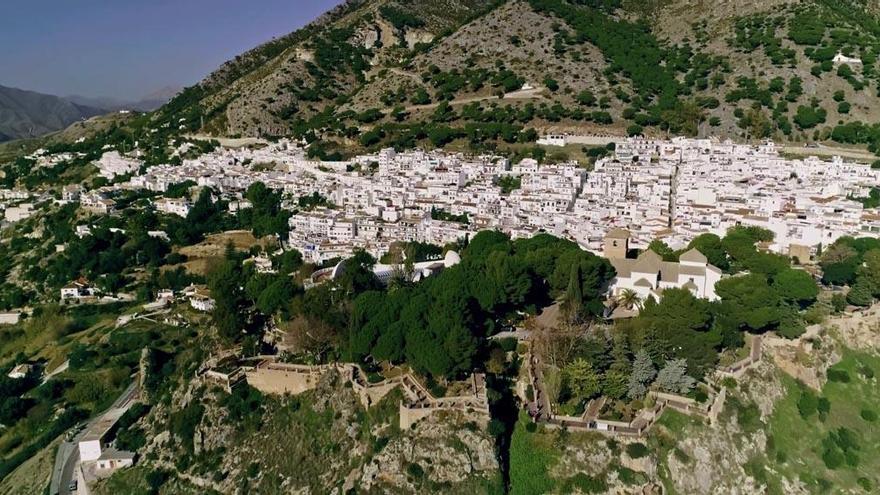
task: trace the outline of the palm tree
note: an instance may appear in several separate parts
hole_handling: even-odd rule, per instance
[[[639,295],[634,290],[630,289],[625,289],[617,296],[617,303],[622,306],[626,308],[631,310],[637,307],[641,307],[641,299]]]

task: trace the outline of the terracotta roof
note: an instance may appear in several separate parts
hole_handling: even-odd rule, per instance
[[[660,273],[661,281],[668,282],[677,282],[680,271],[679,269],[680,267],[679,263],[671,262],[661,262],[660,267]]]
[[[631,276],[632,268],[636,261],[632,259],[618,258],[612,258],[608,260],[612,265],[614,267],[618,277],[621,278],[628,278]]]
[[[699,263],[703,264],[708,262],[708,259],[701,252],[696,249],[690,249],[679,257],[679,261],[686,262]]]
[[[706,267],[700,266],[680,265],[679,269],[679,273],[683,275],[701,276],[705,276],[706,272]]]
[[[645,273],[652,273],[657,274],[660,270],[660,264],[662,259],[658,254],[651,250],[644,251],[646,252],[641,253],[636,262],[632,267],[632,272]]]

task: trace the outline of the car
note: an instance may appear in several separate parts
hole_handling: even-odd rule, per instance
[[[77,490],[78,484],[77,480],[73,480],[69,483],[68,487],[68,491],[70,491],[72,492]]]

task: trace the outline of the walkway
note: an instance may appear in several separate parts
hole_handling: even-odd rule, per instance
[[[652,408],[639,410],[632,421],[626,422],[599,419],[599,415],[606,402],[605,396],[592,400],[588,403],[583,414],[579,417],[555,415],[551,409],[551,403],[547,395],[543,381],[543,375],[538,357],[531,354],[527,356],[529,382],[533,390],[533,396],[526,405],[527,411],[535,422],[565,428],[594,431],[611,434],[640,437],[655,423],[668,407],[688,415],[698,415],[714,421],[723,406],[726,395],[724,389],[717,391],[707,384],[701,384],[709,393],[711,401],[706,406],[691,398],[665,393],[652,391],[647,394],[656,401]],[[760,344],[756,347],[760,350]]]

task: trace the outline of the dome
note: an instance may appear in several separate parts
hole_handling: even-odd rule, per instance
[[[345,271],[345,261],[347,260],[342,260],[332,269],[331,279],[335,280],[336,279],[342,275]]]
[[[450,250],[446,254],[443,262],[445,267],[449,267],[454,266],[460,263],[461,259],[458,253],[454,251]]]

